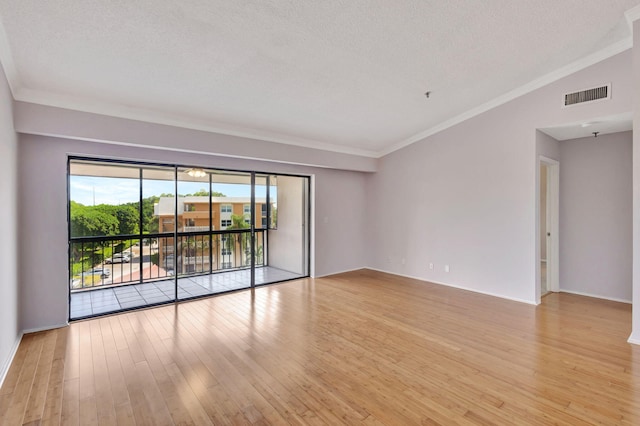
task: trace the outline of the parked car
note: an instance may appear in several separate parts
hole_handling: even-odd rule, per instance
[[[86,272],[86,274],[99,275],[102,279],[110,277],[111,273],[110,269],[96,267]]]
[[[105,261],[106,264],[121,263],[128,263],[131,261],[131,257],[128,254],[124,253],[115,253],[111,258],[107,258]]]

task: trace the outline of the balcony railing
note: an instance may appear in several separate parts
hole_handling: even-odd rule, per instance
[[[140,236],[94,237],[86,237],[72,238],[70,242],[70,286],[72,292],[81,290],[131,284],[170,278],[176,275],[180,277],[195,275],[209,274],[224,270],[244,269],[251,266],[251,235],[250,230],[209,231],[204,232],[179,232],[176,236],[172,234],[161,234],[145,235],[141,242]],[[255,230],[255,266],[266,266],[267,243],[265,230]]]

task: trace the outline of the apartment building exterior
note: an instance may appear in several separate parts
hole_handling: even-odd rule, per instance
[[[158,238],[158,265],[171,273],[176,270],[178,274],[205,273],[217,270],[250,266],[251,262],[250,232],[251,210],[251,199],[247,197],[214,197],[202,196],[182,196],[176,197],[161,197],[154,207],[154,213],[158,221],[158,232],[163,233],[177,233],[178,243],[174,244],[174,237]],[[275,202],[268,213],[265,198],[256,198],[255,207],[255,242],[256,264],[264,264],[266,252],[266,231],[268,223],[275,224]],[[173,258],[175,248],[178,252],[177,258]]]

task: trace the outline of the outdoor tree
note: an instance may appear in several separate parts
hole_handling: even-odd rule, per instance
[[[211,192],[203,188],[198,191],[192,194],[186,194],[186,196],[209,196],[210,193]],[[225,197],[226,195],[220,192],[214,191],[210,194],[214,197]]]
[[[119,224],[118,234],[124,235],[131,234],[135,234],[139,233],[139,212],[137,208],[138,203],[134,203],[135,207],[131,205],[110,206],[113,213],[117,219]]]
[[[86,206],[72,201],[70,202],[71,210],[70,214],[71,226],[71,232],[73,236],[99,236],[114,235],[120,227],[117,217],[103,209],[99,209],[92,206]]]
[[[244,256],[245,261],[242,263],[246,264],[250,254],[250,237],[249,233],[244,232],[235,234],[235,238],[228,238],[227,240],[228,248],[233,250],[234,245],[239,247],[241,252]],[[250,225],[246,222],[247,216],[245,215],[239,215],[231,214],[231,225],[226,228],[228,230],[240,230],[249,229]]]

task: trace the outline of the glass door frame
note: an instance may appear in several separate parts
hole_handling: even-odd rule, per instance
[[[150,240],[170,236],[160,229],[155,233],[144,233],[143,224],[144,172],[145,168],[153,168],[164,169],[168,172],[173,171],[174,191],[173,234],[173,272],[174,296],[172,300],[156,304],[175,303],[227,292],[211,293],[180,299],[178,291],[178,281],[185,276],[178,275],[178,239],[180,235],[178,229],[178,182],[179,169],[200,168],[207,172],[209,179],[209,271],[198,275],[213,275],[213,238],[215,233],[213,223],[213,171],[221,173],[239,173],[250,176],[250,202],[251,208],[249,233],[250,237],[250,279],[249,288],[254,289],[256,285],[256,230],[260,229],[263,233],[263,251],[267,245],[262,262],[268,266],[268,242],[271,219],[270,178],[281,176],[297,177],[305,180],[304,205],[304,245],[305,271],[298,277],[274,281],[274,283],[309,277],[311,269],[311,210],[312,206],[311,175],[266,172],[226,169],[214,167],[204,167],[130,160],[112,159],[75,155],[67,155],[67,206],[68,252],[67,262],[69,269],[68,278],[72,278],[71,264],[72,254],[72,245],[79,237],[72,237],[71,226],[71,164],[76,162],[100,165],[110,165],[137,168],[139,184],[139,202],[138,211],[139,233],[134,235],[117,235],[112,238],[131,239],[138,239],[140,248],[140,260],[141,265],[139,283],[154,282],[144,278],[142,271],[143,258],[142,253],[144,239]],[[266,177],[265,203],[266,209],[266,226],[258,228],[256,225],[259,218],[256,213],[256,176]],[[131,308],[108,312],[104,314],[148,307],[157,305],[152,303]],[[71,318],[71,308],[68,314],[70,321],[101,315],[101,314]],[[68,285],[68,302],[71,307],[72,287]],[[273,283],[262,283],[258,286],[272,284]],[[122,285],[134,285],[134,282]]]

